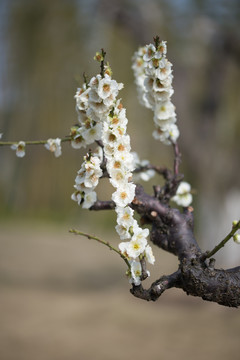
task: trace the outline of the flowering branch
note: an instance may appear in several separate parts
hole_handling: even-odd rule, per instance
[[[156,301],[164,291],[172,287],[180,288],[188,294],[227,306],[236,307],[240,306],[240,267],[224,270],[215,268],[215,261],[211,257],[225,245],[232,237],[236,243],[240,243],[240,236],[237,232],[240,228],[240,221],[234,222],[231,232],[210,252],[202,252],[194,236],[194,218],[192,204],[192,191],[189,183],[183,181],[183,176],[179,171],[181,156],[177,141],[180,133],[178,128],[175,107],[170,99],[173,93],[172,82],[172,64],[166,59],[167,45],[156,36],[153,43],[138,49],[133,58],[133,67],[140,103],[153,111],[154,128],[153,137],[164,144],[173,146],[174,154],[173,170],[151,164],[146,160],[140,160],[137,154],[131,151],[130,137],[127,133],[127,122],[126,111],[117,95],[124,85],[116,82],[112,77],[112,71],[105,59],[106,53],[103,49],[95,55],[94,59],[100,62],[100,73],[88,80],[85,74],[83,86],[75,94],[78,124],[71,127],[70,135],[62,139],[51,139],[38,141],[0,142],[0,146],[8,145],[16,151],[17,156],[24,157],[26,145],[42,144],[57,156],[61,156],[61,142],[70,141],[73,148],[78,149],[96,143],[97,147],[86,154],[75,178],[74,192],[70,197],[84,208],[91,210],[115,210],[117,217],[116,231],[121,240],[117,249],[105,241],[75,229],[70,229],[69,232],[95,240],[117,253],[127,264],[127,275],[132,286],[131,293],[136,297],[149,301]],[[146,264],[154,264],[155,258],[147,239],[149,234],[153,244],[177,256],[179,261],[179,268],[172,274],[162,276],[151,285],[149,289],[143,289],[142,282],[151,275]],[[110,201],[98,200],[96,189],[101,178],[108,178],[114,190]],[[142,185],[135,185],[139,180],[148,181],[156,174],[163,176],[165,183],[153,187],[154,195],[146,194]],[[181,211],[171,206],[172,200],[180,207]],[[135,217],[135,212],[140,215],[140,226]],[[146,224],[150,225],[150,229],[142,227]]]
[[[48,140],[35,140],[31,141],[24,141],[25,145],[43,145],[48,143]],[[18,141],[0,141],[0,146],[8,146],[15,145],[19,143]],[[60,138],[61,142],[67,142],[71,141],[71,137],[66,137],[61,139]]]
[[[225,244],[229,241],[240,228],[240,220],[238,221],[233,222],[232,230],[229,233],[219,244],[215,246],[213,250],[209,251],[208,251],[204,254],[203,254],[202,258],[203,260],[209,258],[210,258],[215,254],[222,248],[223,248]],[[236,236],[235,238],[236,243],[238,240],[238,236]]]
[[[68,136],[66,137],[60,140],[60,138],[44,140],[28,141],[21,141],[17,142],[9,141],[0,141],[0,146],[11,146],[11,150],[16,150],[16,155],[19,157],[24,157],[25,155],[25,151],[26,145],[44,145],[46,149],[47,149],[55,154],[55,157],[59,157],[61,154],[61,143],[64,142],[68,142],[72,140],[72,138]]]
[[[127,258],[117,249],[110,244],[110,243],[103,240],[95,236],[91,235],[88,234],[75,229],[69,229],[69,232],[74,234],[83,236],[96,241],[106,246],[111,250],[115,252],[124,260],[128,267],[128,269],[132,269],[131,268],[130,264]]]

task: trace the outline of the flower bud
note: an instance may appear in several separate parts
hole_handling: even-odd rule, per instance
[[[240,234],[235,234],[233,237],[234,242],[238,244],[240,244]]]

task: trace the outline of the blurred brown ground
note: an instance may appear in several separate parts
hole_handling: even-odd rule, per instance
[[[95,242],[69,234],[67,226],[36,223],[22,223],[18,221],[1,223],[0,245],[0,360],[45,360],[110,359],[182,359],[239,359],[240,345],[239,341],[240,319],[238,310],[225,308],[215,304],[208,303],[196,298],[189,297],[180,290],[169,290],[155,303],[148,303],[134,298],[130,295],[128,281],[124,278],[125,264],[117,255]],[[157,276],[174,271],[177,265],[174,257],[155,248],[155,254],[159,256],[157,264],[151,272],[151,280],[155,280]],[[114,243],[114,238],[108,235],[108,240]]]

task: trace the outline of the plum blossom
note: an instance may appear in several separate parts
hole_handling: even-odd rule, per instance
[[[139,286],[141,283],[141,278],[142,272],[141,263],[138,261],[132,261],[131,264],[131,276],[130,281],[132,284],[133,282],[135,286]]]
[[[54,153],[55,157],[57,157],[61,156],[62,152],[61,151],[61,139],[59,138],[55,138],[57,139],[48,139],[46,144],[44,145],[46,149]]]
[[[88,209],[95,203],[97,199],[97,195],[95,191],[90,191],[92,192],[88,192],[84,194],[84,200],[82,206],[83,208]]]
[[[124,207],[133,201],[133,200],[135,196],[135,189],[136,185],[132,183],[126,183],[125,186],[122,186],[117,189],[112,195],[112,199],[115,203],[117,206]]]
[[[177,205],[185,207],[187,207],[191,204],[192,200],[191,187],[189,183],[183,181],[183,182],[180,183],[175,196],[172,197],[172,200],[177,203]]]
[[[133,61],[133,66],[132,66],[139,95],[141,104],[151,109],[154,113],[154,122],[156,129],[153,133],[153,137],[167,145],[175,143],[179,135],[179,131],[176,124],[176,118],[175,107],[171,101],[171,97],[173,93],[172,84],[173,77],[172,72],[172,64],[166,59],[167,48],[166,41],[162,41],[157,45],[150,44],[140,49],[134,54]]]
[[[153,263],[153,256],[147,246],[147,237],[149,234],[149,229],[141,229],[134,218],[134,210],[129,206],[135,197],[135,191],[136,185],[132,182],[133,172],[135,168],[134,156],[131,152],[130,138],[127,132],[127,126],[128,120],[126,116],[126,109],[124,109],[120,99],[117,99],[119,91],[123,88],[123,84],[119,83],[112,79],[112,74],[109,66],[104,66],[104,75],[99,75],[92,77],[88,84],[84,84],[75,95],[79,124],[71,129],[71,143],[74,148],[80,148],[90,144],[96,141],[101,141],[102,147],[102,153],[87,154],[76,176],[74,186],[75,190],[71,197],[75,201],[84,208],[89,208],[97,201],[97,195],[95,190],[100,178],[103,174],[101,166],[105,167],[109,176],[109,180],[115,189],[112,195],[112,199],[116,205],[115,210],[117,214],[117,224],[115,228],[121,240],[130,240],[119,243],[119,248],[122,254],[128,257],[131,262],[130,280],[136,284],[140,284],[141,280],[141,263],[134,260],[141,257],[145,257],[150,259],[149,263]],[[149,46],[148,51],[140,51],[141,55],[148,59],[157,52],[154,46]],[[142,61],[138,70],[144,76],[144,61]],[[171,106],[166,110],[169,116],[173,114]],[[150,178],[151,174],[146,172],[143,178]],[[100,61],[102,61],[102,55],[97,54],[96,59],[101,55]],[[154,97],[152,101],[154,104]]]
[[[11,149],[14,150],[16,150],[16,156],[21,158],[25,156],[25,147],[26,145],[24,141],[20,141],[16,144],[11,145]]]

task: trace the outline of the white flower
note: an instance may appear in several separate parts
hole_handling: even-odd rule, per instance
[[[132,261],[131,264],[131,277],[130,282],[137,286],[141,284],[141,278],[142,272],[141,263],[137,261]]]
[[[88,118],[87,113],[86,115],[86,111],[80,110],[78,110],[77,106],[76,109],[78,116],[78,121],[82,126]]]
[[[146,90],[147,92],[148,90],[148,92],[153,90],[154,80],[155,78],[150,76],[146,76],[148,77],[145,77],[144,82],[144,86]]]
[[[81,168],[77,173],[77,175],[75,179],[75,184],[77,185],[84,184],[85,179],[86,175],[86,173],[82,168],[81,166]],[[92,172],[93,174],[93,171]]]
[[[112,155],[110,155],[110,150],[109,152],[109,156],[106,158],[108,159],[107,164],[107,169],[110,175],[113,170],[119,170],[124,171],[125,169],[124,165],[122,161],[117,160],[113,157],[114,153],[114,148],[112,148]]]
[[[168,87],[167,85],[166,87],[166,81],[160,81],[160,79],[156,77],[154,79],[153,86],[153,90],[156,92],[165,92],[163,91],[171,93],[169,96],[170,98],[173,93],[173,90],[171,86],[171,82]]]
[[[112,129],[108,127],[110,126],[105,122],[104,121],[103,128],[102,140],[105,146],[105,144],[109,144],[107,145],[111,144],[113,147],[114,142],[118,141],[117,140],[118,133]]]
[[[117,153],[118,150],[119,154],[123,154],[127,156],[128,156],[129,153],[131,149],[130,143],[130,139],[129,135],[124,135],[117,139],[117,140],[114,144],[114,148]],[[131,158],[131,163],[133,160],[131,156]]]
[[[122,225],[118,225],[120,224],[116,225],[116,228],[115,226],[116,231],[120,237],[121,240],[130,239],[131,237],[130,232],[129,234],[129,229],[125,227]]]
[[[87,188],[92,188],[92,189],[96,187],[99,181],[99,179],[102,175],[102,170],[100,167],[100,161],[99,157],[95,156],[91,156],[89,160],[89,155],[88,155],[84,157],[84,162],[81,167],[76,178],[75,179],[75,183],[78,187],[82,188],[82,183]]]
[[[99,158],[100,163],[100,165],[103,160],[103,150],[101,146],[97,146],[97,148],[95,149],[93,154],[94,156]]]
[[[176,124],[168,124],[170,125],[166,128],[166,132],[167,130],[169,134],[169,139],[170,139],[172,143],[176,143],[176,141],[178,138],[180,133],[178,128]]]
[[[2,137],[3,133],[0,133],[0,140]]]
[[[128,180],[131,176],[132,175],[131,172],[128,171],[123,169],[114,169],[114,168],[110,170],[110,178],[109,180],[112,185],[116,188],[120,186],[123,188],[128,181]]]
[[[161,42],[158,47],[157,51],[162,55],[166,55],[167,51],[167,42],[165,41],[161,41]]]
[[[171,143],[175,143],[178,138],[180,133],[178,128],[176,124],[168,124],[162,128],[164,132],[161,141],[166,145],[170,145]]]
[[[120,114],[114,114],[113,117],[109,116],[108,119],[108,121],[113,129],[114,129],[120,126],[122,128],[126,128],[128,121],[128,120],[125,115],[125,109],[122,110],[118,113]]]
[[[108,98],[108,97],[112,95],[114,98],[115,99],[117,95],[119,90],[123,87],[123,84],[119,84],[114,80],[112,80],[109,76],[105,76],[104,78],[99,81],[98,89],[97,92],[99,97],[104,100]]]
[[[92,192],[85,193],[84,197],[84,201],[82,205],[82,208],[88,209],[95,203],[97,199],[97,195],[95,191],[90,191]]]
[[[158,119],[155,115],[154,118],[154,122],[157,126],[158,128],[159,126],[162,131],[166,130],[170,124],[174,124],[176,121],[177,120],[175,116],[168,118],[164,120],[162,119]]]
[[[89,96],[90,88],[89,88],[84,91],[83,89],[78,89],[78,90],[75,96],[76,100],[76,105],[78,110],[86,110],[88,106],[88,100]]]
[[[126,257],[129,258],[129,256],[127,252],[128,247],[129,243],[130,242],[122,242],[118,244],[119,249],[122,254]]]
[[[139,255],[143,253],[146,247],[147,243],[147,242],[146,238],[141,237],[141,238],[136,237],[132,237],[131,241],[128,243],[127,252],[130,258],[136,259]]]
[[[100,171],[95,171],[94,173],[89,176],[86,176],[84,181],[84,185],[88,188],[94,188],[98,185],[99,179],[102,174],[102,170],[98,170]]]
[[[164,58],[159,62],[159,66],[158,69],[156,71],[156,75],[159,80],[164,80],[170,75],[172,71],[171,69],[172,65],[169,61]]]
[[[90,126],[92,127],[88,128],[82,132],[82,135],[87,145],[88,144],[92,144],[94,141],[102,139],[101,138],[102,128],[102,124],[100,123],[98,123],[94,126]]]
[[[145,255],[147,260],[150,264],[154,264],[155,262],[155,258],[153,254],[152,249],[150,245],[147,245],[145,249]]]
[[[143,56],[143,60],[147,62],[151,60],[154,57],[156,50],[155,46],[152,44],[150,44],[146,46],[145,49],[146,53]]]
[[[99,85],[99,81],[103,78],[102,77],[99,73],[98,75],[95,76],[97,77],[92,77],[89,83],[89,87],[92,89],[93,89],[97,90]]]
[[[155,115],[156,118],[160,120],[164,120],[175,116],[175,106],[170,102],[172,101],[165,101],[167,102],[163,102],[156,104],[155,111],[154,115]]]
[[[79,206],[82,200],[82,193],[79,191],[75,191],[71,196],[71,198],[72,200],[77,202],[78,204]]]
[[[71,146],[75,149],[80,149],[82,147],[86,147],[86,143],[84,139],[82,134],[83,128],[81,127],[77,129],[76,130],[76,135],[75,133],[74,137],[71,141]]]
[[[117,151],[115,154],[115,159],[116,161],[121,163],[123,167],[129,169],[127,170],[132,171],[134,170],[134,166],[133,157],[132,153],[128,152],[123,152]]]
[[[177,203],[177,205],[185,207],[187,207],[191,204],[192,200],[192,196],[190,192],[191,191],[191,187],[189,183],[183,181],[183,182],[180,183],[175,196],[172,197],[172,200]]]
[[[61,156],[62,152],[61,151],[61,139],[59,138],[55,138],[57,139],[48,139],[46,144],[44,145],[46,149],[52,152],[54,152],[55,157],[57,157]]]
[[[133,225],[133,215],[134,211],[128,206],[124,208],[116,206],[115,210],[117,214],[117,223],[120,225],[124,226],[124,227],[129,229],[129,227]]]
[[[25,147],[26,145],[24,141],[20,141],[16,144],[13,144],[11,147],[12,150],[16,150],[16,156],[19,157],[24,157],[25,155]]]
[[[94,89],[92,88],[89,93],[89,101],[91,102],[100,103],[102,100],[99,96],[96,90],[97,89]]]
[[[152,169],[147,169],[149,170],[142,171],[135,174],[134,175],[134,179],[137,180],[141,179],[141,180],[145,181],[149,181],[151,178],[155,176],[155,171]],[[141,162],[138,155],[136,152],[132,152],[133,158],[133,165],[135,169],[139,167],[143,167],[148,165],[150,161],[146,160],[141,160]]]
[[[142,241],[142,240],[145,241],[147,243],[146,237],[147,238],[149,234],[149,229],[143,229],[138,226],[138,224],[136,224],[133,229],[134,234],[132,238],[133,241],[139,241],[137,240]]]
[[[155,176],[155,171],[152,169],[148,169],[150,170],[147,170],[143,172],[139,173],[139,175],[140,179],[147,182],[148,181]]]
[[[103,101],[99,102],[89,101],[90,110],[94,112],[94,116],[99,120],[101,120],[106,116],[107,116],[109,112],[109,108],[107,107]],[[93,116],[89,113],[89,109],[87,112],[88,115]]]
[[[85,162],[86,162],[85,165],[84,164],[86,170],[90,169],[94,169],[99,168],[101,162],[99,157],[97,156],[91,156],[90,159],[88,159],[89,157],[88,153],[84,158]]]
[[[177,139],[179,136],[179,131],[178,127],[174,124],[167,124],[165,123],[163,128],[159,127],[153,132],[153,136],[156,140],[160,140],[162,142],[166,145],[170,145],[171,143],[175,143]]]
[[[145,92],[143,95],[143,101],[145,106],[150,109],[154,111],[156,102],[155,103],[154,93],[152,92]]]
[[[112,195],[112,199],[115,203],[117,206],[124,207],[130,203],[131,203],[135,196],[135,189],[136,185],[132,183],[128,183],[124,186],[122,186],[117,189]]]

